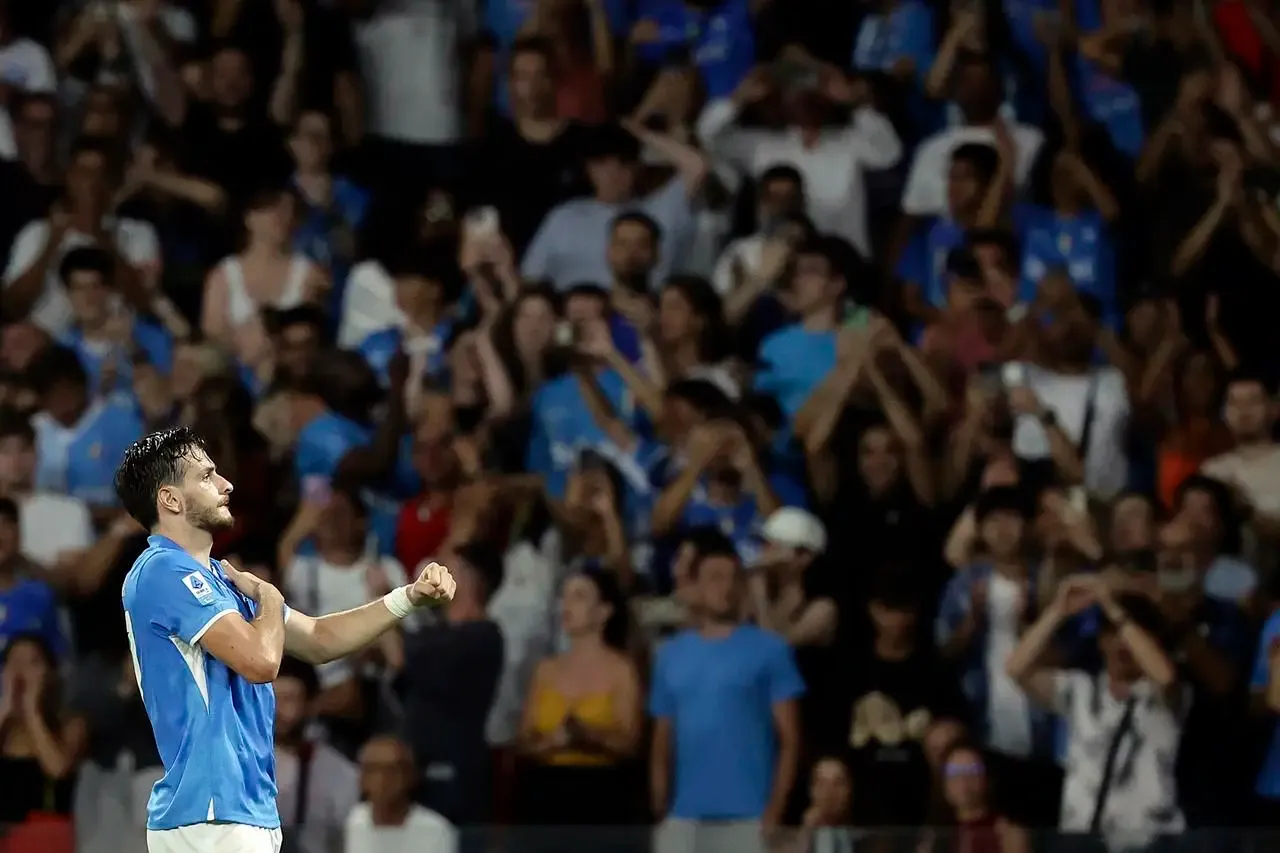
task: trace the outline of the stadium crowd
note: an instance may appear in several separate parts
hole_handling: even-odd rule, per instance
[[[1018,853],[1065,844],[1085,850],[1165,849],[1201,829],[1280,826],[1280,577],[1280,446],[1274,442],[1280,369],[1280,8],[1268,0],[490,0],[0,0],[0,650],[0,846],[46,853],[139,850],[147,794],[161,767],[136,688],[119,589],[146,536],[117,506],[112,472],[128,444],[149,430],[191,424],[234,489],[235,527],[220,533],[214,553],[277,584],[293,607],[320,614],[369,602],[434,558],[458,576],[457,599],[356,657],[313,669],[287,660],[276,682],[278,801],[290,848],[304,853],[435,852],[508,844],[521,850],[840,853],[857,849]],[[545,827],[516,834],[467,834],[484,826]]]

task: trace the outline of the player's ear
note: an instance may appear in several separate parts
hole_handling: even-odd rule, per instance
[[[181,514],[182,510],[182,498],[177,488],[167,485],[160,487],[157,493],[157,504],[162,509],[177,514]]]

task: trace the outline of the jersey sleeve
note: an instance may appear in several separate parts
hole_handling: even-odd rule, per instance
[[[132,608],[135,623],[143,621],[194,646],[217,620],[229,614],[239,614],[236,600],[214,583],[207,572],[201,570],[193,560],[183,560],[165,556],[152,559],[139,579],[136,597]]]

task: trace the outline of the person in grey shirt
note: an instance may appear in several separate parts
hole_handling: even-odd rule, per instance
[[[701,188],[708,166],[701,153],[689,145],[629,123],[625,129],[610,124],[597,129],[584,154],[593,196],[568,201],[552,209],[536,233],[523,260],[521,272],[524,279],[549,281],[560,291],[585,281],[609,288],[614,279],[607,256],[611,225],[620,214],[635,211],[644,213],[657,224],[664,239],[652,281],[666,280],[681,243],[688,238],[694,223],[692,201]],[[677,175],[647,197],[636,197],[635,188],[641,143],[664,152],[677,169]]]

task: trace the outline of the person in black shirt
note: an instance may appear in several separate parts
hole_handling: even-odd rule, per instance
[[[885,564],[874,581],[868,608],[874,634],[872,645],[845,670],[844,700],[835,706],[848,713],[844,720],[832,719],[828,747],[833,753],[842,748],[849,749],[854,780],[873,780],[859,789],[853,803],[852,823],[859,826],[886,827],[916,826],[924,822],[930,799],[931,771],[921,742],[930,725],[939,719],[966,719],[966,703],[954,673],[935,657],[932,648],[919,642],[917,626],[919,580],[907,565]]]
[[[208,66],[210,99],[208,104],[190,104],[179,135],[184,154],[181,171],[210,180],[225,191],[232,209],[238,209],[254,191],[265,185],[281,183],[291,172],[292,164],[286,152],[281,131],[266,120],[260,109],[254,107],[253,95],[262,82],[255,81],[248,58],[241,48],[228,44],[215,49]]]
[[[511,50],[509,71],[512,120],[497,123],[474,154],[477,162],[471,172],[477,179],[477,201],[498,207],[503,230],[518,257],[523,253],[546,214],[559,203],[590,191],[581,162],[589,132],[583,125],[558,118],[556,111],[556,89],[552,74],[553,48],[545,38],[529,37],[518,39]]]
[[[484,611],[489,594],[501,581],[502,561],[500,553],[484,545],[467,545],[442,558],[459,579],[457,595],[443,611],[443,621],[406,636],[404,668],[400,684],[405,718],[405,738],[412,746],[415,762],[423,771],[416,800],[458,825],[484,824],[492,818],[493,794],[492,769],[485,734],[486,720],[493,701],[502,664],[504,643],[499,628]]]

